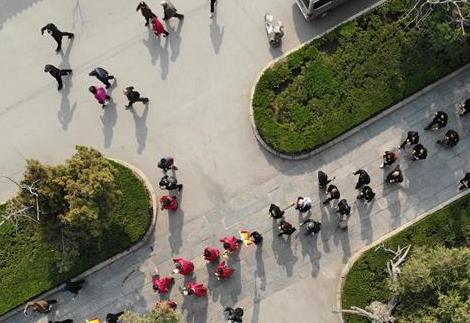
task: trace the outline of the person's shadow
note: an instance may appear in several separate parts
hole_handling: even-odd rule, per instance
[[[170,42],[168,38],[172,35],[170,34],[165,39],[163,36],[157,38],[150,27],[148,30],[149,32],[147,40],[143,40],[144,45],[148,48],[151,58],[152,65],[155,65],[158,58],[160,58],[161,79],[166,79],[169,69],[169,60],[168,47]],[[165,42],[164,46],[160,43],[163,41]],[[160,39],[164,38],[164,40]]]
[[[69,98],[70,90],[72,86],[72,75],[68,75],[63,77],[63,83],[63,87],[61,91],[61,100],[60,109],[57,113],[58,119],[62,126],[62,130],[67,130],[68,126],[72,119],[77,105],[75,101],[71,109],[71,107]],[[59,66],[60,69],[70,69],[69,58],[70,52],[72,47],[74,38],[72,38],[69,43],[67,49],[64,54],[61,50],[59,53],[62,59],[62,61]]]
[[[143,43],[147,48],[151,57],[151,61],[152,65],[155,65],[160,55],[160,51],[158,49],[157,44],[156,46],[155,36],[151,28],[148,28],[148,36],[147,40],[143,39],[142,41]]]
[[[174,62],[179,55],[181,43],[182,39],[180,35],[181,31],[184,21],[184,19],[180,19],[182,20],[179,20],[178,25],[176,29],[171,28],[171,25],[166,20],[166,25],[168,30],[170,30],[170,33],[168,37],[167,36],[168,40],[171,51],[171,55],[170,59]]]
[[[212,43],[214,50],[215,53],[218,54],[223,38],[224,32],[224,27],[221,28],[219,24],[217,22],[217,15],[214,15],[214,16],[210,25],[210,35]]]
[[[148,104],[145,104],[145,107],[143,112],[141,116],[139,116],[133,106],[130,110],[133,116],[135,124],[135,130],[136,138],[138,145],[137,151],[140,155],[141,154],[145,148],[146,140],[148,132],[148,128],[146,124],[146,121],[149,109]]]

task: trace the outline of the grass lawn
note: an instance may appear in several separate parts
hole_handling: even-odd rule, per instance
[[[257,85],[253,97],[253,107],[255,123],[261,136],[268,145],[280,152],[292,155],[308,152],[326,143],[435,81],[470,62],[470,43],[467,36],[462,36],[460,29],[451,27],[447,13],[437,10],[425,22],[420,29],[414,28],[405,30],[403,22],[398,21],[411,8],[411,0],[389,0],[375,9],[339,27],[289,55],[264,72]]]
[[[433,247],[437,245],[442,245],[448,248],[457,247],[470,247],[470,195],[466,195],[450,205],[434,213],[384,242],[387,247],[396,250],[397,245],[404,246],[412,243],[412,248],[408,257],[413,257],[413,248],[420,246],[426,246]],[[386,286],[385,281],[387,276],[384,269],[388,260],[392,258],[390,253],[386,253],[381,249],[375,251],[373,248],[363,254],[361,258],[357,260],[347,275],[342,296],[342,305],[345,310],[353,306],[365,307],[375,300],[387,303],[390,298],[390,294]],[[350,315],[344,315],[345,321],[357,323],[368,322],[366,319]],[[398,321],[400,309],[403,304],[399,304],[396,310]]]
[[[73,277],[108,258],[128,248],[142,238],[150,225],[151,217],[149,197],[143,184],[129,169],[119,164],[112,162],[118,171],[116,178],[117,187],[123,194],[118,197],[114,211],[110,215],[110,225],[105,234],[91,245],[85,247],[80,257],[73,265],[70,271],[65,273],[60,273],[56,265],[57,261],[60,257],[60,253],[42,240],[38,231],[22,229],[17,232],[11,224],[0,226],[0,315],[6,312],[29,299],[62,283],[68,278]],[[0,206],[0,212],[4,211],[4,206]]]

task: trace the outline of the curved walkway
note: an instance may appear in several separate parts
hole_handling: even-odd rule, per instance
[[[427,134],[422,138],[430,153],[428,160],[411,165],[402,163],[407,180],[402,186],[386,187],[382,185],[382,170],[378,169],[381,151],[396,145],[405,131],[415,127],[421,128],[436,109],[454,110],[455,103],[466,94],[470,73],[465,71],[458,76],[311,159],[300,162],[280,161],[259,148],[251,132],[248,113],[249,91],[256,74],[276,54],[267,48],[262,19],[264,12],[270,10],[286,24],[285,49],[291,48],[369,5],[368,1],[353,1],[319,22],[305,23],[294,5],[286,1],[220,1],[217,22],[209,21],[207,2],[178,1],[178,8],[187,15],[177,37],[178,21],[170,23],[176,30],[167,43],[154,41],[144,27],[142,17],[135,13],[135,7],[124,0],[104,1],[78,0],[65,4],[59,0],[43,0],[4,23],[0,33],[0,42],[7,45],[0,55],[5,63],[0,66],[3,100],[0,106],[0,127],[5,137],[16,140],[1,140],[0,172],[19,177],[24,164],[23,156],[32,157],[48,162],[57,162],[70,155],[75,144],[90,144],[109,155],[134,163],[149,176],[161,176],[155,169],[156,158],[164,153],[176,156],[179,178],[185,185],[180,211],[168,218],[163,212],[158,220],[155,234],[144,248],[89,277],[89,284],[73,302],[67,294],[58,294],[59,305],[53,315],[58,319],[71,317],[79,322],[86,317],[130,307],[142,310],[150,308],[156,299],[149,282],[155,265],[163,272],[169,271],[173,254],[195,260],[197,281],[209,282],[211,293],[207,300],[182,300],[175,287],[171,293],[184,308],[187,322],[220,322],[222,306],[238,304],[246,308],[246,322],[311,322],[314,314],[316,322],[338,322],[334,313],[336,284],[343,265],[354,251],[454,195],[456,182],[470,158],[468,148],[470,141],[465,135],[454,150],[444,150],[433,143],[440,133]],[[354,204],[349,232],[336,232],[334,215],[329,208],[319,206],[320,195],[316,186],[316,171],[320,168],[335,176],[343,195],[351,201],[355,197],[353,171],[360,167],[370,172],[378,199],[368,208]],[[200,256],[203,246],[217,243],[218,238],[242,228],[259,230],[266,236],[262,249],[243,249],[235,265],[236,275],[226,282],[220,283],[208,277],[208,269]],[[271,200],[284,205],[302,194],[308,194],[316,200],[311,216],[322,219],[323,227],[317,238],[298,236],[286,242],[272,235],[273,227],[266,213]],[[118,78],[118,87],[113,94],[116,104],[102,112],[85,89],[95,81],[86,76],[90,68],[97,65],[109,68]],[[56,24],[65,30],[72,29],[78,34],[70,50],[62,56],[54,54],[52,40],[48,37],[40,38],[38,29],[48,21],[51,12],[57,13]],[[59,64],[63,60],[74,68],[71,87],[58,94],[49,76],[42,73],[42,65],[49,63]],[[136,104],[135,110],[125,111],[121,89],[130,83],[152,99],[148,110]],[[0,199],[6,199],[16,188],[0,183]],[[451,114],[449,124],[464,134],[463,121]],[[296,224],[298,215],[291,210],[287,216]],[[46,322],[47,317],[34,316],[33,322]],[[26,322],[21,315],[11,319],[15,322]],[[149,2],[156,11],[160,13],[157,2]]]

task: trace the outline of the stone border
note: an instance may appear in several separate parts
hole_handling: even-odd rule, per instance
[[[317,39],[343,24],[350,21],[382,4],[386,0],[381,0],[372,6],[360,12],[339,24],[331,28],[289,51],[277,58],[271,61],[257,76],[251,90],[250,99],[250,120],[255,137],[261,146],[270,153],[283,159],[292,160],[300,160],[308,158],[318,154],[343,141],[378,120],[401,108],[405,105],[413,101],[418,97],[430,91],[441,84],[456,76],[468,68],[470,64],[466,64],[455,71],[432,83],[396,104],[384,110],[377,115],[365,121],[332,140],[309,152],[304,154],[294,155],[290,155],[276,151],[266,143],[260,135],[254,119],[253,104],[253,98],[256,86],[264,72],[278,62],[282,60],[295,51]]]
[[[431,209],[422,214],[411,221],[397,228],[392,231],[387,233],[381,237],[370,244],[365,246],[360,249],[351,257],[343,268],[341,272],[340,278],[336,290],[336,307],[333,312],[338,312],[339,319],[341,323],[345,323],[342,313],[340,311],[342,308],[342,299],[343,289],[346,278],[347,275],[354,264],[360,257],[365,252],[402,231],[410,227],[415,224],[429,215],[434,213],[439,210],[451,204],[461,198],[470,193],[469,191],[464,191],[451,198],[444,202],[443,202]]]
[[[110,160],[120,164],[130,169],[143,183],[151,199],[152,218],[148,229],[144,236],[135,244],[124,251],[94,266],[72,279],[82,279],[100,270],[118,260],[123,258],[141,248],[147,241],[153,232],[155,227],[157,215],[157,199],[152,184],[142,171],[133,165],[121,160],[106,157]],[[32,299],[45,299],[51,295],[62,290],[64,285],[62,284],[31,298]],[[25,304],[22,304],[11,310],[0,317],[0,322],[6,321],[23,310]]]

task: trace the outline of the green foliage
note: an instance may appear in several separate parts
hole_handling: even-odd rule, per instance
[[[412,0],[390,0],[368,13],[339,27],[288,56],[264,72],[256,86],[253,101],[254,119],[260,134],[266,143],[278,151],[293,155],[310,151],[333,139],[431,83],[470,62],[470,43],[467,36],[463,36],[458,26],[450,25],[443,14],[444,8],[436,10],[424,23],[421,29],[405,29],[404,24],[400,19],[411,7]]]
[[[424,246],[443,246],[447,248],[470,248],[470,195],[467,195],[446,207],[434,213],[384,242],[387,247],[395,249],[399,246],[405,246],[411,243],[412,247],[409,255],[410,261],[421,254],[419,247]],[[392,294],[386,283],[387,276],[384,270],[387,261],[391,258],[390,254],[380,249],[376,251],[372,249],[363,254],[353,265],[346,278],[342,298],[342,308],[349,308],[353,306],[365,307],[375,300],[387,302]],[[400,303],[396,313],[404,314],[399,316],[400,322],[437,322],[427,318],[422,320],[407,321],[405,303]],[[346,322],[355,323],[369,322],[366,319],[350,315],[345,315]],[[441,309],[450,308],[453,297],[443,299]],[[456,315],[460,317],[466,317],[460,314],[469,303],[463,300],[459,304],[464,303],[463,307],[456,309]],[[455,322],[446,320],[440,322]],[[422,299],[417,302],[425,303]],[[468,301],[468,292],[466,297]]]
[[[115,197],[114,206],[106,217],[106,223],[101,234],[96,238],[85,241],[79,247],[80,257],[72,258],[66,271],[61,271],[61,250],[54,240],[45,240],[41,225],[31,224],[20,226],[17,232],[12,224],[0,226],[0,315],[31,298],[64,282],[67,278],[71,278],[85,271],[95,265],[130,247],[142,238],[150,225],[151,215],[148,194],[144,186],[131,170],[119,164],[109,161],[114,170],[114,183],[116,190],[123,192]]]
[[[388,280],[388,284],[399,299],[402,305],[398,307],[398,316],[402,316],[411,322],[418,322],[425,318],[430,321],[443,322],[470,322],[470,311],[468,311],[470,303],[470,248],[457,248],[449,249],[442,246],[438,246],[434,248],[422,247],[415,249],[411,257],[402,267],[400,278],[396,281]]]
[[[149,313],[140,314],[132,311],[128,311],[123,314],[120,318],[121,321],[125,323],[177,323],[181,321],[182,317],[181,313],[164,306],[159,306],[152,309]]]

